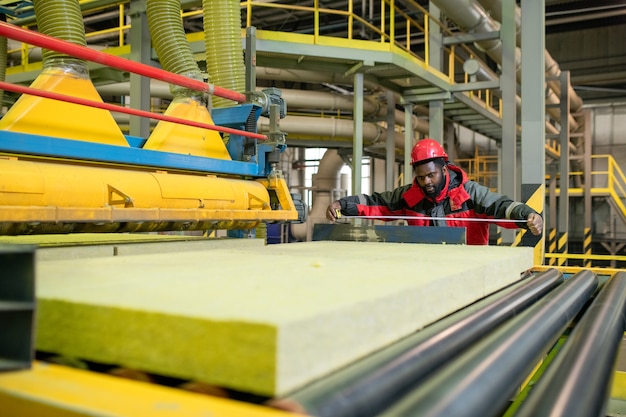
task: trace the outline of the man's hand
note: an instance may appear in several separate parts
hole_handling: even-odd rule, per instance
[[[341,209],[341,205],[339,201],[333,201],[328,207],[326,213],[326,218],[332,223],[334,223],[337,219]]]
[[[542,233],[543,227],[543,220],[541,216],[539,214],[535,213],[531,213],[528,217],[527,219],[527,223],[529,231],[534,235],[539,235]]]

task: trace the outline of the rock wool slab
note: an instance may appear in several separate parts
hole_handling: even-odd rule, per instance
[[[190,379],[269,396],[282,395],[391,343],[484,296],[520,279],[520,273],[532,267],[532,248],[357,242],[307,242],[265,246],[256,243],[207,247],[198,251],[98,258],[39,261],[37,267],[37,290],[38,304],[37,349],[99,362],[115,364],[169,376]]]

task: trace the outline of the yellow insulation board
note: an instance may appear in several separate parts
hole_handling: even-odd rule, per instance
[[[259,240],[243,240],[241,245],[212,246],[200,251],[109,257],[39,261],[37,265],[37,294],[38,302],[37,349],[105,363],[110,363],[170,376],[190,379],[269,396],[282,395],[397,340],[450,313],[519,279],[521,272],[532,267],[532,248],[357,242],[313,242],[263,246]]]

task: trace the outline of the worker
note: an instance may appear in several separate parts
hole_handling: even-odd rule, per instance
[[[415,176],[412,184],[403,185],[393,190],[369,195],[364,194],[344,197],[331,203],[326,210],[326,218],[334,223],[339,215],[375,217],[383,220],[387,217],[417,217],[408,221],[408,225],[466,227],[466,244],[485,245],[489,242],[489,219],[495,219],[494,223],[506,228],[525,228],[535,235],[541,235],[543,226],[543,219],[537,212],[525,204],[513,201],[507,196],[490,191],[488,187],[467,179],[466,173],[459,167],[448,161],[448,156],[440,144],[433,139],[427,138],[417,142],[411,153],[411,162]],[[508,219],[509,221],[498,223],[497,219]],[[521,220],[515,223],[510,220]]]

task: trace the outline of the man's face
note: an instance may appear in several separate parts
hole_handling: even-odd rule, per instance
[[[445,180],[447,172],[447,166],[439,167],[437,166],[434,161],[431,161],[426,163],[418,165],[414,168],[417,183],[427,196],[432,199],[436,198],[445,186]]]

